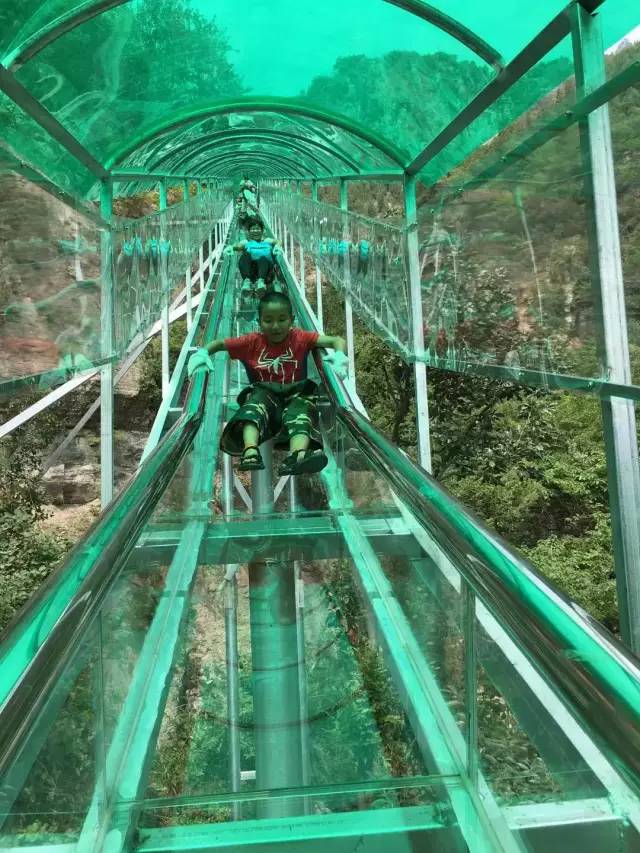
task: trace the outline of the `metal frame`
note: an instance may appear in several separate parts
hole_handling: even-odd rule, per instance
[[[331,165],[311,151],[306,150],[304,146],[290,141],[285,146],[279,145],[264,134],[256,133],[252,138],[257,146],[262,140],[269,144],[259,146],[259,150],[266,154],[271,152],[275,146],[276,151],[290,154],[297,152],[316,166],[326,171]],[[206,158],[206,152],[213,148],[218,152],[232,146],[239,157],[244,155],[249,161],[257,149],[241,149],[233,135],[227,135],[224,140],[219,140],[214,144],[203,145],[194,156],[194,162],[198,163],[200,155]]]
[[[575,4],[575,0],[566,9],[561,12],[510,62],[502,70],[499,76],[489,83],[422,151],[406,165],[406,172],[410,175],[415,175],[490,106],[565,37],[570,33],[570,11]]]
[[[251,155],[234,153],[213,157],[203,165],[214,177],[225,176],[225,172],[220,170],[220,166],[237,171],[242,171],[244,165],[248,162],[255,163],[260,162],[270,166],[277,165],[282,169],[282,177],[297,173],[299,177],[307,177],[305,173],[295,160],[279,154],[269,154],[256,151],[251,153]],[[287,173],[286,168],[292,170]]]
[[[338,127],[358,137],[383,153],[399,166],[403,168],[408,155],[389,141],[358,123],[343,115],[325,110],[299,99],[275,98],[245,98],[229,101],[220,101],[195,109],[169,115],[142,129],[134,140],[108,156],[107,167],[111,168],[117,165],[139,147],[159,136],[176,129],[216,115],[222,115],[230,113],[257,113],[266,112],[305,117]]]
[[[108,177],[109,171],[99,163],[81,143],[26,89],[4,65],[0,64],[0,89],[55,140],[91,173],[99,179],[104,179]]]
[[[404,184],[404,202],[407,233],[406,238],[407,261],[409,278],[412,346],[415,354],[424,353],[424,325],[422,301],[416,192],[416,178],[407,174]],[[414,374],[416,398],[416,414],[418,445],[418,459],[423,468],[431,474],[432,469],[428,393],[426,364],[417,360],[414,364]]]
[[[608,105],[604,103],[579,122],[579,128],[588,215],[588,232],[592,279],[598,315],[601,356],[608,375],[616,382],[630,386],[632,379],[628,338],[612,143]],[[623,639],[636,653],[640,652],[640,521],[638,515],[640,504],[640,468],[634,403],[628,400],[612,398],[602,402],[602,412],[607,466],[620,625]],[[579,5],[573,11],[573,31],[574,59],[578,91],[583,97],[604,84],[607,79],[600,19],[591,15]]]
[[[168,393],[169,387],[169,292],[170,286],[167,273],[167,269],[160,250],[159,258],[161,281],[163,292],[163,301],[161,311],[161,374],[162,398],[165,399]],[[162,214],[167,208],[167,182],[164,178],[159,184],[159,210]],[[160,229],[161,243],[166,238],[164,217],[160,216]]]
[[[126,4],[129,0],[86,0],[80,6],[61,16],[29,37],[12,51],[5,59],[9,67],[18,68],[58,38],[85,22],[111,9]],[[418,17],[444,31],[463,44],[490,65],[499,68],[501,63],[501,56],[493,47],[467,27],[430,4],[417,0],[382,0]]]
[[[512,165],[529,156],[536,150],[577,123],[587,118],[590,113],[607,103],[640,81],[640,61],[636,61],[612,78],[595,88],[575,103],[571,108],[538,129],[510,150],[500,155],[496,161],[455,187],[455,192],[463,192],[467,189],[474,189],[495,178]]]
[[[351,298],[349,291],[350,281],[344,294],[347,349],[349,364],[349,375],[355,391],[356,385],[355,344],[354,338],[353,313]],[[348,214],[348,182],[342,178],[339,183],[340,199],[340,209]],[[349,263],[345,262],[345,275],[350,276],[349,269]],[[342,238],[348,237],[347,231],[343,230]],[[345,223],[344,230],[349,227]]]
[[[358,172],[357,163],[337,146],[327,144],[300,134],[282,130],[265,128],[237,128],[232,131],[228,129],[202,135],[194,138],[188,142],[182,143],[174,147],[170,151],[154,161],[152,168],[156,169],[167,160],[180,152],[198,146],[198,151],[193,153],[199,153],[200,147],[209,146],[219,140],[250,138],[251,139],[265,137],[287,140],[292,140],[320,149],[334,158],[342,161],[351,168]]]
[[[114,406],[114,367],[112,360],[114,348],[114,292],[112,248],[113,244],[111,228],[113,199],[112,186],[108,180],[103,180],[101,187],[101,197],[100,202],[101,214],[106,226],[101,233],[101,337],[102,358],[108,360],[101,369],[100,424],[100,483],[101,505],[103,510],[112,501],[114,488],[114,428],[113,424]]]

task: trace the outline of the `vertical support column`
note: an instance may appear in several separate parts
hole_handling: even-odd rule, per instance
[[[293,278],[297,280],[296,266],[295,249],[295,245],[293,236],[290,232],[289,239],[290,237],[290,243],[289,260],[292,272]]]
[[[304,249],[302,245],[303,244],[299,244],[299,279],[301,287],[302,293],[306,294],[305,271],[305,262]]]
[[[631,384],[631,375],[614,169],[609,112],[606,103],[580,122],[580,140],[588,214],[588,231],[591,273],[598,324],[601,357],[610,381],[621,384]],[[609,495],[621,635],[635,653],[640,652],[640,475],[634,402],[621,398],[602,401],[602,411],[608,475]],[[607,80],[600,17],[591,15],[578,4],[572,7],[572,33],[578,98],[583,98]]]
[[[231,792],[239,792],[241,788],[241,768],[239,676],[237,605],[237,565],[229,565],[226,570],[224,596],[226,667],[227,679],[227,711],[229,731],[229,772]],[[227,520],[231,517],[233,510],[233,471],[231,457],[223,453],[223,507]],[[227,358],[223,395],[228,399],[230,379],[230,362]],[[234,819],[241,819],[241,809],[239,803],[234,803],[232,810]]]
[[[101,235],[101,353],[105,363],[101,370],[100,404],[101,408],[100,431],[101,489],[101,508],[105,508],[113,499],[114,482],[113,414],[114,406],[114,367],[113,362],[115,345],[114,336],[114,311],[113,244],[111,228],[113,201],[113,189],[112,184],[108,179],[101,182],[101,215],[104,221],[104,225]]]
[[[349,362],[349,372],[354,390],[356,385],[355,355],[354,342],[353,315],[350,291],[350,256],[348,255],[344,260],[345,268],[345,276],[347,279],[347,284],[345,296],[345,307],[346,329],[347,351]],[[345,213],[342,231],[342,240],[350,240],[348,222],[348,184],[346,180],[340,179],[340,207]]]
[[[163,256],[163,245],[166,238],[166,228],[165,217],[161,215],[160,220],[160,232],[161,236],[159,258],[163,297],[161,313],[161,361],[162,395],[164,400],[169,392],[169,286],[167,265],[168,261],[168,255]],[[160,212],[167,210],[167,187],[166,180],[162,180],[159,186]]]
[[[311,751],[309,724],[309,713],[306,671],[305,642],[305,595],[301,561],[294,561],[294,570],[296,607],[298,691],[300,713],[301,776],[302,785],[306,787],[310,784],[311,774],[311,765],[310,761]],[[289,508],[291,513],[296,513],[299,508],[296,477],[289,477]],[[309,798],[304,798],[304,814],[310,813],[310,805]]]
[[[249,586],[254,714],[256,738],[256,787],[261,790],[298,787],[302,784],[298,668],[298,650],[294,569],[290,566],[268,558],[249,563]],[[266,469],[252,473],[252,497],[254,518],[264,517],[265,535],[268,536],[268,515],[273,512],[272,461],[272,442],[260,446]],[[266,798],[258,805],[258,816],[263,818],[291,816],[302,812],[302,804],[296,800]]]
[[[419,240],[417,218],[416,187],[417,180],[415,176],[405,175],[404,188],[404,198],[407,233],[407,260],[410,294],[412,343],[415,360],[414,369],[416,400],[416,410],[418,445],[418,459],[421,466],[430,473],[432,472],[427,376],[425,363],[419,359],[424,355],[424,330],[419,252]]]
[[[186,309],[186,313],[187,329],[190,330],[193,322],[192,293],[191,254],[189,250],[189,263],[185,271]],[[191,247],[190,234],[190,182],[186,179],[183,183],[183,202],[185,214],[185,239],[187,247]]]
[[[318,321],[320,330],[324,332],[323,315],[322,277],[320,269],[316,260],[314,260],[316,285],[316,314]],[[313,180],[311,186],[311,195],[312,201],[317,202],[318,200],[318,184],[317,180]]]
[[[462,617],[464,648],[465,698],[466,743],[467,751],[467,773],[472,786],[477,787],[478,771],[478,692],[477,688],[478,676],[477,652],[476,613],[476,599],[472,589],[465,580],[461,578]]]
[[[200,226],[201,226],[202,218],[200,214],[202,203],[202,199],[198,198],[199,211],[198,222],[198,275],[200,283],[199,288],[201,293],[204,289],[205,285],[204,274],[204,253],[202,232]],[[198,197],[203,194],[203,185],[202,181],[198,179],[196,183]]]

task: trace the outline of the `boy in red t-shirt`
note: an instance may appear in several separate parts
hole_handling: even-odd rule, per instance
[[[192,355],[188,364],[189,377],[199,367],[214,368],[210,356],[225,349],[231,358],[243,361],[250,383],[238,397],[239,409],[225,427],[221,441],[222,450],[233,456],[240,456],[239,471],[262,470],[265,466],[258,446],[265,441],[275,437],[277,443],[289,439],[289,453],[279,470],[280,475],[319,472],[327,463],[320,436],[315,398],[316,384],[307,378],[307,354],[313,349],[329,347],[336,351],[325,358],[341,378],[346,378],[348,361],[343,338],[306,331],[293,326],[293,310],[289,298],[282,293],[272,292],[260,299],[258,316],[260,332],[213,342]]]

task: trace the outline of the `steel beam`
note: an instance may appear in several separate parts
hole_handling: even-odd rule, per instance
[[[82,24],[107,11],[125,4],[131,0],[84,0],[72,10],[63,14],[28,37],[11,51],[5,59],[7,65],[16,68],[35,56],[47,46]],[[383,0],[423,20],[447,33],[489,64],[499,67],[501,60],[499,52],[471,29],[424,0]],[[598,0],[589,0],[592,6],[598,5]]]
[[[35,403],[25,409],[17,415],[0,425],[0,439],[13,432],[17,428],[23,425],[31,419],[90,379],[94,377],[101,371],[97,368],[77,374],[72,378],[40,399]]]
[[[416,399],[416,422],[418,442],[418,459],[422,467],[431,474],[432,469],[428,391],[426,365],[420,359],[424,352],[424,324],[422,298],[416,194],[416,178],[408,175],[404,183],[404,202],[407,233],[406,240],[407,260],[409,279],[411,315],[411,333],[412,347],[417,359],[414,364],[414,372]]]
[[[270,131],[257,129],[252,131],[247,129],[240,129],[233,131],[219,132],[208,136],[196,146],[195,142],[181,147],[187,151],[180,156],[176,162],[172,162],[172,167],[179,167],[186,163],[198,163],[200,157],[212,149],[219,150],[221,146],[232,144],[240,154],[251,155],[252,151],[248,149],[239,149],[239,141],[260,143],[265,142],[288,151],[293,150],[311,158],[315,164],[328,171],[332,168],[331,162],[316,156],[312,153],[317,148],[324,152],[328,152],[328,147],[315,140],[310,140],[305,144],[305,138],[297,134],[280,132],[286,138],[286,142],[282,142],[279,136]],[[346,161],[345,157],[330,153],[331,157],[348,163],[353,168],[358,168],[350,161]],[[176,151],[172,150],[161,159],[166,161],[175,156]]]
[[[619,73],[578,100],[574,106],[538,129],[512,149],[499,157],[496,161],[459,185],[454,186],[456,194],[469,189],[475,189],[498,176],[508,168],[525,158],[530,157],[532,153],[579,122],[587,118],[592,112],[640,82],[640,61],[636,61]]]
[[[107,360],[101,370],[101,382],[100,409],[101,413],[100,430],[100,461],[101,506],[103,511],[113,498],[114,486],[114,449],[113,438],[114,386],[114,370],[113,359],[115,346],[114,335],[114,290],[113,267],[113,243],[111,230],[113,197],[111,183],[105,179],[101,185],[101,213],[105,224],[101,232],[101,340],[102,358]]]
[[[570,32],[569,6],[555,17],[515,58],[502,69],[501,73],[484,88],[417,156],[407,163],[406,172],[410,175],[416,175],[454,139],[460,135],[467,127],[543,58]]]
[[[12,100],[31,118],[91,173],[99,179],[103,180],[109,177],[109,170],[96,160],[84,146],[25,88],[5,66],[0,64],[0,89]]]
[[[239,564],[247,562],[252,554],[258,552],[264,557],[283,561],[338,558],[346,556],[346,547],[333,514],[304,519],[304,523],[287,518],[272,518],[265,522],[249,521],[238,524],[217,521],[208,528],[203,544],[203,558],[209,564]],[[361,525],[376,554],[397,554],[410,559],[419,559],[424,553],[400,518],[373,518],[363,520]],[[177,526],[156,527],[142,538],[135,554],[136,565],[142,567],[152,560],[167,561],[179,542],[180,530]]]
[[[601,355],[607,375],[615,382],[631,384],[632,378],[629,349],[612,143],[608,106],[603,105],[588,115],[579,125],[588,219],[588,232],[592,281],[594,290]],[[603,402],[602,409],[607,465],[620,626],[623,639],[636,653],[640,653],[640,475],[635,408],[632,401],[612,398]],[[573,9],[573,42],[578,93],[582,98],[607,80],[600,19],[591,15],[579,5]]]
[[[228,129],[207,134],[175,146],[167,153],[156,159],[152,168],[156,169],[167,160],[184,150],[188,150],[197,146],[196,154],[220,140],[225,140],[231,137],[238,139],[267,137],[271,139],[284,141],[292,139],[302,144],[309,145],[320,150],[341,161],[358,173],[358,163],[350,157],[341,147],[312,138],[307,137],[301,133],[270,128],[237,128],[232,131]]]
[[[236,853],[247,850],[260,850],[266,853],[316,853],[329,850],[333,853],[375,853],[406,853],[411,848],[410,839],[415,841],[414,849],[427,850],[431,853],[446,853],[459,850],[457,843],[459,832],[457,827],[447,825],[436,806],[413,806],[405,808],[386,808],[282,818],[243,821],[241,827],[233,823],[212,823],[141,830],[140,843],[136,848],[136,853],[162,853],[169,850],[178,853],[195,853],[199,851],[226,851]]]
[[[160,232],[161,236],[159,258],[163,296],[161,311],[161,369],[162,399],[166,399],[169,392],[169,298],[170,284],[168,278],[168,255],[163,260],[162,247],[166,238],[166,228],[165,217],[161,215],[167,208],[167,185],[166,180],[162,180],[159,185]]]
[[[258,551],[248,564],[253,699],[255,738],[256,786],[261,789],[298,788],[302,783],[302,765],[300,731],[300,707],[298,687],[298,655],[295,578],[292,565],[265,557]],[[266,519],[274,513],[272,474],[272,440],[261,445],[265,469],[252,472],[252,503],[254,519]],[[283,817],[297,815],[304,804],[294,799],[268,799],[258,805],[258,816],[265,818]]]
[[[350,254],[348,254],[344,260],[344,276],[348,279],[345,282],[345,314],[347,347],[347,351],[349,362],[349,375],[355,391],[356,387],[355,343],[354,340],[353,313],[350,290]],[[345,212],[342,233],[342,240],[350,240],[348,224],[348,182],[342,178],[339,183],[340,193],[340,209]]]
[[[177,113],[168,113],[152,125],[145,126],[135,138],[109,156],[106,164],[110,168],[117,165],[138,148],[155,138],[178,128],[201,121],[212,116],[233,113],[276,113],[288,116],[298,116],[341,128],[373,146],[392,160],[396,165],[403,167],[407,160],[407,153],[388,140],[363,125],[340,114],[326,110],[297,98],[241,98],[228,101],[218,101],[196,109],[190,109]]]

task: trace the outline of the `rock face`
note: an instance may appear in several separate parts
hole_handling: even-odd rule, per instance
[[[81,351],[89,357],[96,356],[94,339],[99,341],[100,319],[100,261],[99,257],[100,231],[96,223],[19,175],[4,172],[0,177],[0,379],[24,376],[55,368],[63,355]]]
[[[48,502],[56,506],[82,505],[96,500],[100,493],[100,443],[98,437],[88,432],[83,432],[70,444],[59,463],[48,470],[43,479]],[[133,431],[129,432],[115,431],[115,453],[116,487],[120,488],[135,471],[146,440],[146,433]]]

